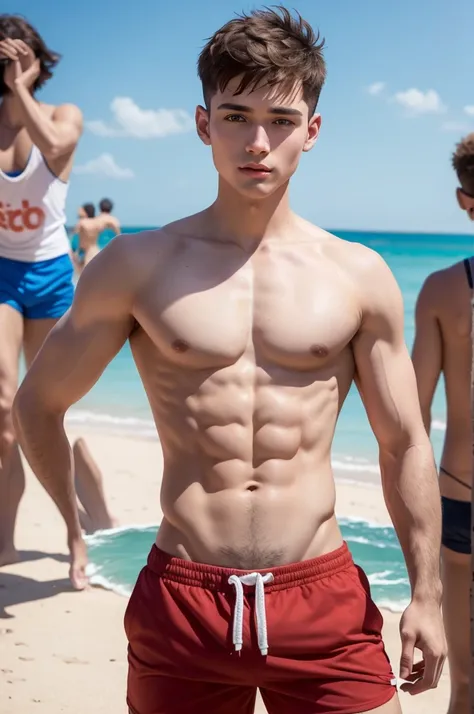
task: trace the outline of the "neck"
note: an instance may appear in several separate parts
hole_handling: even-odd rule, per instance
[[[285,234],[285,229],[293,219],[293,214],[289,205],[289,199],[288,182],[267,198],[259,199],[251,199],[239,193],[220,177],[217,200],[207,209],[219,239],[235,242],[244,249],[253,250],[259,243],[272,238],[278,238]]]
[[[18,128],[23,126],[23,114],[22,107],[18,99],[12,94],[6,94],[2,99],[0,106],[0,124],[10,128]]]

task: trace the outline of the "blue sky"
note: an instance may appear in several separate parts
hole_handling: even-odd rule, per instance
[[[378,0],[294,0],[287,6],[295,8],[326,38],[328,78],[318,107],[323,119],[321,135],[314,150],[304,157],[292,182],[292,206],[306,218],[326,228],[370,230],[468,232],[472,226],[457,206],[454,195],[456,183],[449,159],[460,136],[474,129],[474,84],[472,80],[474,9],[473,0],[428,0],[385,2]],[[244,0],[179,0],[171,3],[160,0],[117,0],[111,5],[102,0],[58,3],[34,0],[3,0],[2,12],[22,13],[36,26],[51,47],[64,55],[54,77],[39,96],[44,102],[79,104],[87,123],[78,151],[68,199],[68,221],[73,222],[78,204],[110,196],[123,225],[159,225],[207,206],[215,198],[216,178],[209,149],[200,144],[191,120],[202,91],[196,75],[196,58],[206,39],[237,12],[262,5]]]

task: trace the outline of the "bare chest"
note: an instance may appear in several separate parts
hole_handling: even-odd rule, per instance
[[[359,318],[356,302],[347,282],[328,271],[328,264],[318,266],[285,259],[251,260],[231,271],[222,266],[210,271],[203,265],[181,263],[163,277],[162,281],[145,295],[137,306],[136,317],[145,332],[166,359],[184,366],[206,368],[223,367],[234,363],[245,354],[251,354],[257,364],[271,363],[294,369],[313,369],[334,358],[348,345],[358,328]]]

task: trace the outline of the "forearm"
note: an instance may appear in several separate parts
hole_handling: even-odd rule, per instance
[[[419,438],[417,444],[403,445],[389,454],[381,453],[380,460],[384,497],[404,554],[414,599],[441,598],[440,574],[439,570],[441,537],[441,502],[434,460],[431,445],[428,438],[424,439]]]
[[[80,536],[81,532],[74,483],[74,470],[72,452],[63,425],[63,415],[49,414],[29,397],[24,397],[20,395],[14,403],[13,415],[15,429],[19,443],[32,470],[40,482],[56,504],[66,524],[68,540],[74,539]]]
[[[23,121],[26,129],[33,142],[45,156],[53,155],[60,147],[60,141],[59,130],[53,121],[41,110],[40,106],[33,98],[29,90],[20,83],[15,86],[15,95],[19,101],[21,108]]]

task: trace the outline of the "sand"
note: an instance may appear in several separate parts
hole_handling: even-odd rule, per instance
[[[17,542],[22,558],[21,563],[0,569],[0,714],[126,714],[125,694],[126,678],[126,644],[122,622],[127,599],[96,587],[80,593],[71,591],[67,577],[68,570],[65,528],[57,510],[32,474],[28,470],[26,494],[21,504],[17,530]],[[106,493],[114,513],[122,524],[147,524],[160,521],[159,492],[161,468],[161,451],[158,443],[115,435],[94,433],[86,435],[90,449],[103,470]],[[380,523],[389,523],[380,488],[366,484],[350,484],[338,482],[337,512],[339,516],[367,518]],[[402,709],[405,714],[444,714],[447,710],[449,695],[449,678],[446,666],[438,688],[415,698],[401,692]],[[399,644],[398,627],[399,615],[384,611],[384,639],[394,670],[398,672]],[[260,701],[255,711],[266,712]]]

